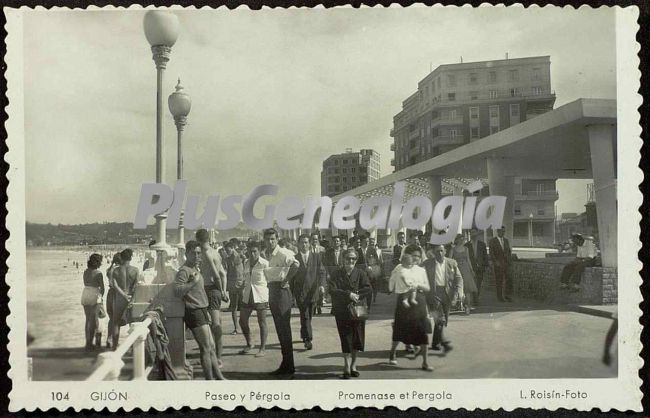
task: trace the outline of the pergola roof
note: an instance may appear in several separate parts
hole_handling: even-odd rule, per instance
[[[591,160],[588,136],[586,127],[591,124],[616,124],[616,101],[609,99],[580,99],[489,136],[462,146],[440,155],[338,195],[331,199],[335,202],[345,195],[354,195],[364,199],[374,195],[391,195],[394,182],[407,181],[407,199],[413,195],[428,195],[429,189],[426,179],[429,175],[441,176],[443,192],[449,192],[455,188],[461,189],[477,179],[487,178],[487,168],[485,160],[489,158],[502,159],[507,165],[510,175],[533,178],[592,178]]]

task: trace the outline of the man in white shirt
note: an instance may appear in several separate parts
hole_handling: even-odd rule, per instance
[[[452,348],[449,340],[444,339],[443,329],[447,325],[450,308],[454,303],[463,287],[463,280],[456,261],[445,256],[445,249],[443,245],[434,245],[432,251],[435,258],[430,258],[424,261],[421,265],[425,268],[431,289],[427,296],[427,303],[434,323],[433,328],[432,349],[439,350],[441,345],[445,353],[450,352]]]
[[[560,281],[561,282],[560,289],[569,289],[574,292],[580,291],[580,283],[585,267],[589,267],[594,265],[594,259],[596,255],[596,248],[592,237],[584,237],[580,234],[573,234],[572,239],[573,243],[576,245],[577,249],[576,259],[565,265],[562,271]]]
[[[269,266],[264,270],[269,290],[269,304],[282,352],[282,361],[280,367],[270,374],[279,375],[292,375],[295,371],[293,355],[291,326],[290,326],[292,302],[293,296],[289,286],[298,270],[299,264],[290,250],[279,247],[277,232],[273,229],[267,229],[264,233],[265,249],[264,258],[269,262]]]

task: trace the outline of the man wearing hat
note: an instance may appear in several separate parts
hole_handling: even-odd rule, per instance
[[[576,259],[565,265],[562,271],[560,281],[560,289],[570,289],[572,291],[576,292],[580,290],[580,283],[585,267],[592,266],[596,255],[596,249],[592,236],[583,236],[580,234],[572,234],[572,240],[577,249]]]

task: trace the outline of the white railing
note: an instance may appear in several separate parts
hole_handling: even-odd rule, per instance
[[[132,346],[133,348],[133,380],[146,380],[148,375],[153,367],[145,368],[145,344],[146,338],[149,333],[149,326],[151,323],[151,318],[146,318],[145,321],[132,323],[127,337],[114,351],[110,351],[99,354],[97,360],[97,367],[93,372],[86,380],[90,381],[113,380],[117,381],[125,364],[122,358]]]

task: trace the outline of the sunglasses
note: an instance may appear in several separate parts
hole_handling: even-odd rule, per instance
[[[358,259],[355,257],[346,257],[346,260],[349,261],[355,261]]]

